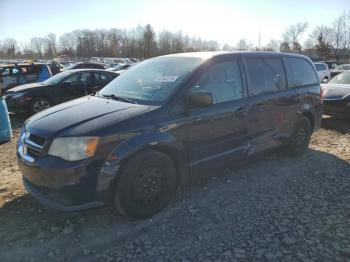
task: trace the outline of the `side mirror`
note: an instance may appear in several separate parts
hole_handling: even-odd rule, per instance
[[[324,78],[322,81],[322,83],[326,84],[327,82],[328,84],[328,79]]]
[[[60,85],[65,88],[72,86],[71,85],[71,83],[69,82],[64,82]]]
[[[187,105],[192,108],[201,107],[205,107],[213,105],[213,97],[211,93],[209,92],[195,92],[190,94],[189,94],[187,98]]]

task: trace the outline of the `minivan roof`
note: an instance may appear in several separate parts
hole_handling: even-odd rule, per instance
[[[40,63],[34,62],[36,63],[18,63],[17,66],[24,66],[39,65],[47,65],[44,63]],[[17,65],[15,64],[0,64],[0,67],[4,68],[7,67],[14,67]]]
[[[105,70],[105,69],[86,68],[82,69],[84,68],[80,69],[74,69],[64,71],[66,72],[72,72],[70,73],[78,72],[90,72],[88,71],[97,72],[95,71],[100,72],[105,72],[107,73],[118,74],[112,71]]]
[[[234,54],[243,54],[247,56],[274,56],[278,57],[283,56],[289,56],[296,57],[304,58],[309,58],[303,55],[287,53],[280,52],[264,51],[231,51],[233,52],[225,51],[207,51],[205,52],[192,52],[182,53],[172,54],[161,56],[159,57],[189,57],[207,59],[218,56],[224,56]]]

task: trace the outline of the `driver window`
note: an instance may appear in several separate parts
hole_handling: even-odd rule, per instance
[[[76,74],[72,76],[67,78],[64,82],[68,82],[72,85],[78,85],[80,82],[81,74]]]
[[[192,90],[192,92],[198,91],[209,92],[213,95],[213,100],[214,104],[222,103],[224,102],[236,100],[243,98],[243,88],[239,65],[237,61],[233,60],[225,62],[216,64],[209,68],[201,77],[197,82]]]

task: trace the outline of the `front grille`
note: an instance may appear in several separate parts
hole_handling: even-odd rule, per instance
[[[46,140],[46,139],[42,137],[31,133],[29,136],[29,140],[33,142],[38,145],[43,146]]]
[[[40,153],[41,150],[40,150],[30,147],[27,145],[27,154],[32,157],[35,158],[37,158]]]
[[[39,156],[44,146],[46,139],[40,136],[30,133],[26,133],[26,134],[24,137],[22,142],[23,142],[25,149],[26,147],[25,154],[35,159]]]

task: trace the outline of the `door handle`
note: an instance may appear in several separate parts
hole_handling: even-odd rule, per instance
[[[244,117],[244,116],[248,115],[249,111],[249,110],[248,106],[243,106],[245,107],[241,107],[235,111],[236,116],[240,117]]]
[[[260,112],[265,111],[265,104],[263,103],[259,103],[255,105],[254,108],[255,111]]]

